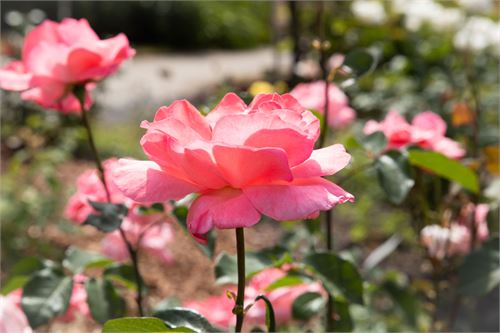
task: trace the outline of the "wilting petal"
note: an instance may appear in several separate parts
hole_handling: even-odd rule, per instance
[[[292,171],[294,178],[305,178],[323,176],[332,175],[345,167],[349,162],[352,156],[346,152],[342,144],[337,144],[331,146],[313,151],[310,158],[301,164],[293,168]]]
[[[354,201],[354,197],[343,189],[325,179],[319,178],[302,179],[294,180],[291,184],[277,185],[254,186],[243,189],[245,194],[259,212],[276,220],[293,220],[304,219],[319,211],[323,211],[328,210],[337,204],[349,201]]]
[[[242,191],[229,188],[225,188],[202,195],[194,201],[189,210],[187,220],[189,229],[193,235],[202,235],[207,233],[214,226],[221,229],[245,227],[249,227],[257,223],[260,219],[260,215],[245,196]]]
[[[138,161],[127,159],[119,159],[119,165],[113,172],[114,182],[119,189],[128,197],[139,202],[160,202],[170,200],[178,200],[190,193],[197,192],[199,189],[193,184],[183,179],[177,178],[163,172],[156,163],[147,161]]]
[[[280,180],[291,181],[293,178],[289,167],[286,153],[282,149],[276,148],[256,148],[237,146],[233,147],[229,146],[215,145],[213,149],[213,153],[221,173],[224,177],[233,187],[238,188],[252,184],[263,184]]]

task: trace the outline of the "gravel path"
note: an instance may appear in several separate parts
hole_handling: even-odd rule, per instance
[[[227,80],[246,81],[262,78],[266,71],[273,69],[276,59],[276,55],[271,48],[262,48],[254,50],[238,51],[213,51],[197,53],[179,54],[154,54],[138,55],[123,66],[118,73],[106,80],[103,89],[96,93],[96,99],[101,109],[106,111],[100,113],[101,120],[107,122],[129,122],[151,116],[159,106],[167,104],[176,99],[189,98]],[[282,53],[278,55],[279,71],[286,71],[291,65],[291,54]]]

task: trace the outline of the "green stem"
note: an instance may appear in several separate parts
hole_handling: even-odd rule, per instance
[[[103,165],[96,147],[92,130],[87,114],[88,110],[85,109],[85,91],[84,87],[77,87],[75,90],[75,95],[79,101],[81,109],[82,121],[87,133],[88,141],[91,148],[96,166],[107,197],[107,202],[111,203],[111,196],[107,184]],[[137,303],[139,315],[144,317],[144,313],[142,305],[142,278],[139,271],[137,250],[136,251],[126,237],[124,231],[120,226],[119,231],[121,236],[126,246],[133,265],[137,287],[136,301]]]
[[[238,283],[236,300],[234,309],[233,307],[233,312],[236,316],[236,323],[235,332],[241,332],[243,324],[244,316],[244,305],[245,283],[245,256],[244,233],[244,228],[236,228],[236,236],[237,258],[238,279]]]

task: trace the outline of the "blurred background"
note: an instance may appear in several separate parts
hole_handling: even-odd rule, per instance
[[[365,47],[377,60],[377,66],[371,73],[352,83],[341,85],[357,115],[357,121],[348,128],[333,131],[331,141],[343,143],[354,156],[354,163],[361,165],[368,159],[356,143],[366,119],[380,119],[393,108],[408,117],[428,109],[438,113],[449,123],[448,135],[463,143],[471,135],[470,112],[473,91],[479,92],[482,115],[480,142],[487,160],[488,171],[496,180],[496,188],[488,192],[494,202],[500,202],[498,194],[499,114],[500,2],[491,0],[434,1],[430,0],[358,0],[337,2],[291,1],[258,2],[250,1],[1,1],[1,42],[2,64],[10,58],[18,58],[25,33],[45,19],[60,20],[66,17],[85,18],[103,39],[124,32],[138,54],[96,89],[91,115],[99,149],[105,157],[144,157],[138,142],[143,132],[139,127],[140,120],[152,119],[157,108],[178,99],[187,98],[203,112],[210,111],[226,92],[235,91],[247,102],[258,92],[287,92],[298,83],[321,79],[320,53],[312,45],[322,32],[330,44],[327,55],[344,54]],[[60,260],[67,245],[76,245],[88,249],[98,249],[101,235],[92,228],[75,226],[63,218],[61,213],[67,199],[74,191],[75,178],[83,171],[93,166],[85,135],[77,117],[61,115],[22,101],[17,94],[1,91],[1,164],[2,180],[0,206],[2,222],[2,282],[19,258],[32,254]],[[373,171],[368,170],[351,178],[343,187],[358,197],[355,205],[345,205],[335,209],[335,247],[361,262],[368,253],[394,234],[402,236],[400,247],[381,266],[378,278],[395,279],[415,294],[430,298],[425,280],[429,273],[410,214],[384,200]],[[143,258],[151,266],[146,281],[155,295],[147,302],[154,303],[170,295],[182,299],[207,296],[221,291],[204,274],[194,274],[195,269],[211,270],[214,263],[197,251],[191,240],[178,230],[179,241],[173,243],[174,263],[162,268]],[[361,308],[354,311],[357,328],[382,331],[423,330],[429,327],[428,303],[397,304],[384,298],[377,303],[371,313]],[[310,234],[320,232],[318,225],[261,223],[249,231],[248,242],[250,249],[260,249],[285,239],[299,247]],[[462,308],[455,329],[462,331],[498,331],[498,289]],[[217,251],[234,251],[233,234],[222,231],[218,233]],[[491,233],[498,232],[498,214],[498,210],[489,216]],[[96,328],[92,323],[82,322],[83,331]]]

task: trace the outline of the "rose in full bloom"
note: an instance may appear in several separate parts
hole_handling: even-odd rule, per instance
[[[262,294],[266,295],[273,305],[277,325],[283,325],[292,322],[292,306],[295,299],[302,294],[306,292],[316,292],[324,295],[323,287],[317,282],[305,283],[295,285],[276,288],[271,291],[266,290],[272,283],[287,275],[287,268],[270,268],[264,270],[252,277],[249,281],[245,291],[245,298],[244,302],[246,306],[252,303],[258,295]],[[226,329],[235,324],[235,318],[232,314],[232,310],[234,306],[234,300],[230,299],[225,295],[212,296],[203,300],[185,302],[184,306],[199,312],[218,327]],[[252,306],[245,316],[245,321],[246,325],[264,325],[266,316],[266,308],[263,302],[259,301]],[[229,290],[235,291],[237,286],[227,286]]]
[[[86,277],[80,274],[78,274],[73,277],[73,288],[68,307],[65,313],[55,318],[57,320],[64,322],[70,322],[74,321],[78,317],[91,318],[90,312],[87,301],[87,295],[84,284],[86,279]],[[24,291],[20,288],[13,291],[6,296],[12,304],[20,310],[23,315],[21,304],[22,292]],[[12,330],[11,332],[19,332],[16,330]]]
[[[78,112],[80,108],[79,102],[73,93],[72,88],[76,85],[84,85],[87,93],[86,98],[87,108],[92,104],[89,91],[94,87],[94,83],[114,73],[122,62],[135,54],[134,49],[130,48],[128,40],[124,34],[120,34],[112,38],[101,40],[92,29],[84,18],[79,20],[68,18],[59,23],[47,20],[27,34],[22,50],[21,60],[10,62],[0,70],[0,87],[5,90],[22,91],[21,97],[26,100],[31,100],[44,107],[58,110],[65,113],[72,112]]]
[[[328,107],[329,111],[328,120],[328,126],[335,128],[342,128],[352,123],[356,118],[356,113],[348,104],[348,98],[334,83],[329,83],[329,103]],[[307,109],[317,111],[324,115],[325,105],[325,81],[314,81],[316,82],[298,84],[290,93],[293,97],[297,99],[302,106]]]
[[[457,159],[465,156],[465,151],[459,143],[445,136],[446,132],[447,126],[443,119],[438,115],[430,111],[422,112],[414,117],[411,124],[407,122],[405,118],[395,111],[390,111],[384,120],[380,122],[371,120],[366,123],[363,131],[367,135],[380,131],[387,137],[387,149],[400,149],[412,145],[416,145],[424,149],[435,151],[453,159]]]
[[[23,333],[31,333],[33,332],[24,313],[12,297],[9,295],[6,296],[0,295],[0,333],[10,333],[14,332]]]
[[[427,249],[430,257],[441,260],[446,257],[463,254],[467,254],[470,250],[470,237],[471,237],[469,229],[465,226],[454,223],[448,228],[436,224],[427,226],[422,229],[420,235],[421,242]]]
[[[124,204],[129,208],[129,213],[124,219],[121,226],[128,240],[135,248],[139,248],[159,259],[164,263],[169,263],[173,260],[168,246],[173,239],[173,231],[169,223],[169,217],[162,213],[152,213],[144,214],[139,211],[140,204],[126,197],[113,183],[113,171],[118,165],[118,160],[110,159],[103,162],[107,185],[112,202]],[[83,223],[89,215],[95,212],[89,202],[106,202],[107,198],[105,190],[96,169],[84,171],[77,179],[77,191],[69,200],[65,209],[65,217],[79,224]],[[119,231],[115,231],[106,234],[101,244],[103,254],[117,261],[123,261],[129,258],[128,251]]]
[[[257,223],[263,214],[280,221],[315,217],[323,210],[328,210],[337,204],[355,200],[353,196],[338,186],[322,177],[336,173],[349,163],[350,157],[342,145],[334,145],[316,150],[312,150],[319,135],[319,121],[312,113],[304,109],[291,95],[267,94],[256,96],[248,107],[236,94],[231,93],[226,95],[217,107],[204,118],[195,107],[185,100],[177,101],[168,107],[163,107],[158,110],[153,122],[143,121],[142,127],[148,129],[141,141],[142,148],[151,161],[120,159],[120,167],[115,169],[114,178],[115,183],[125,195],[138,202],[153,202],[179,199],[191,193],[199,194],[190,207],[187,221],[190,232],[200,240],[212,228],[230,228],[249,227]]]

